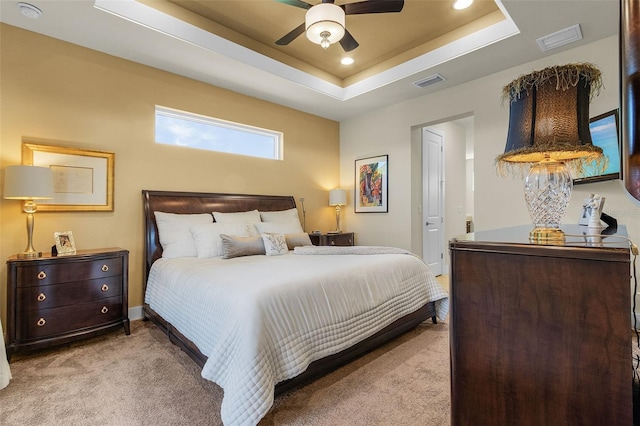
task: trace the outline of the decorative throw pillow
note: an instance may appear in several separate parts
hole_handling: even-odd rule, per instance
[[[198,258],[205,258],[218,257],[223,255],[222,239],[219,235],[223,234],[238,236],[244,236],[257,235],[255,227],[251,225],[243,223],[211,223],[194,225],[190,228],[196,248]]]
[[[294,233],[292,234],[285,234],[285,239],[289,250],[293,250],[295,247],[302,246],[311,246],[312,243],[308,234],[306,233]]]
[[[286,240],[284,234],[262,234],[261,236],[264,244],[265,252],[266,256],[274,256],[283,255],[288,252],[288,248]]]
[[[254,224],[259,234],[270,233],[293,234],[301,233],[303,232],[302,228],[299,223],[289,222],[262,222]]]
[[[198,224],[212,223],[213,219],[212,215],[208,213],[200,214],[180,214],[161,212],[154,212],[158,231],[158,235],[159,241],[163,249],[162,257],[166,258],[187,257],[197,257],[197,250],[190,229],[191,226]]]
[[[220,223],[239,222],[252,224],[257,223],[261,221],[260,214],[257,209],[252,211],[240,212],[231,212],[227,213],[221,212],[212,212],[213,216],[216,222]]]
[[[259,235],[254,235],[246,237],[234,236],[223,234],[221,234],[220,237],[222,241],[223,253],[222,257],[226,259],[243,256],[258,255],[265,255],[265,249],[262,237]]]

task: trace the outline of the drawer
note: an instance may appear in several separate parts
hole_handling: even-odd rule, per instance
[[[121,257],[115,257],[101,259],[81,261],[75,261],[68,263],[59,261],[54,263],[39,262],[36,264],[21,266],[17,267],[17,287],[23,287],[45,285],[101,278],[112,276],[122,275],[123,267]]]
[[[97,279],[71,282],[55,285],[46,285],[27,287],[22,287],[17,289],[17,298],[16,311],[30,311],[42,309],[46,309],[114,297],[119,297],[122,293],[122,276],[114,276]]]
[[[346,234],[342,234],[330,235],[324,236],[325,240],[324,244],[330,246],[350,246],[354,245],[353,237],[353,233],[348,233]]]
[[[55,336],[61,334],[80,330],[87,327],[99,326],[122,318],[122,299],[118,297],[110,298],[73,305],[35,311],[26,311],[17,315],[20,319],[17,324],[16,335],[16,340],[21,341]]]

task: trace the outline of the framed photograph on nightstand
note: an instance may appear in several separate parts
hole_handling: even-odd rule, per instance
[[[382,155],[380,156],[355,160],[355,180],[356,184],[354,206],[356,213],[379,212],[388,212],[388,155]]]
[[[71,231],[67,231],[63,232],[54,232],[55,245],[58,255],[72,254],[76,254],[76,249],[74,240],[73,235]]]

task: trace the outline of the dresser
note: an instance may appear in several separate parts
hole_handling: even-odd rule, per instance
[[[7,261],[7,358],[17,351],[44,348],[77,340],[122,327],[126,334],[130,333],[128,314],[128,251],[118,248],[80,251],[73,255],[55,256],[48,255],[35,259],[19,259],[14,256]]]
[[[353,246],[355,243],[355,237],[353,232],[349,233],[337,233],[333,234],[329,233],[325,234],[309,234],[312,244],[318,246]]]
[[[451,425],[626,425],[632,425],[632,361],[630,252],[624,227],[618,227],[618,234],[592,238],[568,236],[564,245],[547,246],[528,243],[530,225],[468,234],[450,240],[451,267],[450,314],[451,392]],[[564,233],[580,235],[587,229],[576,225],[563,227]]]

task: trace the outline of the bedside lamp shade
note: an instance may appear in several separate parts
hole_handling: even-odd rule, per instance
[[[341,233],[340,224],[340,207],[347,204],[347,197],[345,189],[334,189],[329,191],[329,206],[336,206],[336,222],[337,226],[335,231],[332,233]]]
[[[345,205],[347,204],[346,191],[342,189],[334,189],[329,191],[329,205],[332,206],[340,206]]]
[[[49,199],[53,198],[53,175],[50,169],[45,167],[29,166],[10,166],[5,169],[4,194],[4,199],[11,199],[24,200],[23,212],[27,213],[27,224],[28,242],[27,247],[23,253],[18,254],[18,258],[27,258],[27,259],[40,257],[43,254],[34,250],[32,242],[34,219],[33,215],[37,209],[36,203],[32,200]]]
[[[7,199],[32,200],[39,199],[49,199],[53,198],[53,179],[51,170],[45,167],[29,166],[9,166],[5,169],[4,198]]]

